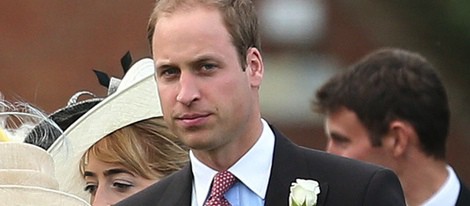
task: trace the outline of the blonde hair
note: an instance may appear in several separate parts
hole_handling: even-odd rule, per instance
[[[99,160],[108,163],[120,164],[134,173],[146,179],[160,179],[172,173],[181,169],[188,161],[187,147],[183,145],[180,141],[174,134],[170,132],[162,117],[157,117],[138,122],[119,129],[108,135],[90,147],[82,158],[80,164],[80,170],[83,176],[85,166],[86,166],[89,156],[95,157]]]

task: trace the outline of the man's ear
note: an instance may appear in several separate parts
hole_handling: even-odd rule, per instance
[[[247,50],[246,63],[247,64],[246,68],[246,72],[248,76],[251,86],[259,88],[259,85],[260,87],[264,72],[264,65],[262,59],[262,57],[260,51],[256,48],[252,47]]]
[[[414,129],[412,125],[407,122],[406,122],[399,120],[395,120],[390,123],[388,136],[387,138],[387,142],[385,143],[388,148],[392,150],[392,153],[394,157],[402,156],[402,155],[406,153],[408,147],[415,142],[416,142],[417,138],[418,138]]]

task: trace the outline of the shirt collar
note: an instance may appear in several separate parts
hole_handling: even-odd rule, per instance
[[[270,176],[274,147],[274,134],[265,120],[261,119],[263,126],[263,130],[261,136],[249,151],[238,161],[234,165],[228,169],[234,176],[248,188],[264,200],[266,193]],[[197,204],[202,206],[209,192],[211,183],[213,178],[217,172],[199,161],[194,155],[192,151],[190,151],[190,159],[192,167],[192,171],[194,176],[193,185],[193,193],[196,197]]]
[[[194,177],[193,182],[193,198],[196,197],[197,205],[203,205],[204,202],[209,192],[211,183],[213,178],[217,172],[209,167],[208,167],[198,160],[194,155],[192,151],[190,151],[189,154],[191,163],[191,167],[193,174]]]
[[[460,189],[460,183],[457,177],[457,176],[451,166],[447,165],[448,176],[446,181],[445,182],[437,192],[429,199],[422,205],[425,206],[432,206],[451,205],[455,205],[456,201],[457,201]]]

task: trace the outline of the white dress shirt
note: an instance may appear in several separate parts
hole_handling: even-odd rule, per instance
[[[451,166],[447,165],[448,176],[447,179],[441,188],[429,199],[422,205],[425,206],[454,206],[458,198],[458,197],[460,190],[460,183],[454,171]]]
[[[274,148],[274,134],[265,120],[262,119],[263,129],[262,134],[253,147],[238,161],[228,169],[239,181],[225,194],[226,199],[234,206],[251,205],[249,206],[264,205],[265,197],[267,191],[272,163]],[[194,154],[190,150],[190,159],[192,167],[192,171],[194,176],[192,190],[192,206],[203,206],[204,203],[208,196],[213,178],[217,172],[205,165],[196,158]]]

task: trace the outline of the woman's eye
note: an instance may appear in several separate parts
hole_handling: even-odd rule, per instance
[[[129,183],[118,182],[114,182],[112,186],[112,187],[117,189],[117,190],[121,192],[125,192],[126,191],[132,187],[133,187],[133,184]]]
[[[88,184],[84,189],[84,191],[86,191],[90,193],[91,194],[95,194],[96,192],[96,190],[97,186],[92,184]]]

